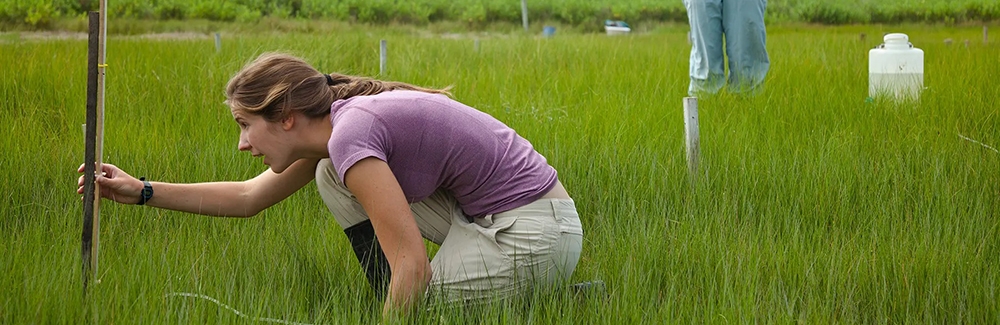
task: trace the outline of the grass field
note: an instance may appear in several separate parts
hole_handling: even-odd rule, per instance
[[[410,24],[424,24],[438,22],[461,22],[472,29],[498,23],[522,23],[522,2],[526,5],[530,22],[555,23],[598,30],[605,19],[623,19],[634,25],[664,22],[687,22],[683,1],[639,0],[343,0],[114,0],[108,7],[110,19],[175,20],[205,19],[203,20],[255,23],[265,17],[283,19],[317,19],[369,24],[403,23]],[[803,22],[829,24],[844,24],[955,23],[993,21],[1000,19],[1000,2],[992,0],[771,0],[767,2],[767,21],[772,22]],[[7,0],[0,4],[0,29],[7,27],[38,29],[58,28],[61,20],[84,17],[87,10],[97,10],[100,2],[87,0]]]
[[[768,28],[772,68],[762,95],[747,98],[725,94],[700,100],[702,159],[699,183],[689,185],[684,149],[681,101],[686,91],[688,50],[683,27],[666,27],[627,37],[561,32],[549,39],[517,34],[432,35],[405,28],[384,27],[305,34],[224,34],[221,52],[208,37],[161,38],[113,36],[109,41],[104,159],[139,177],[175,182],[245,179],[263,171],[260,162],[236,150],[238,130],[222,100],[225,82],[246,62],[264,51],[282,50],[302,56],[324,71],[378,75],[378,39],[388,39],[389,53],[385,78],[434,87],[453,85],[456,98],[491,114],[515,128],[548,158],[577,202],[587,232],[583,256],[574,281],[605,280],[608,296],[583,299],[557,295],[476,312],[438,311],[422,314],[416,323],[516,323],[617,324],[656,323],[1000,323],[1000,152],[1000,133],[998,41],[983,45],[980,28],[856,26],[819,28],[790,25]],[[86,303],[81,299],[80,240],[82,207],[76,191],[77,168],[83,160],[86,42],[78,39],[31,39],[19,34],[0,35],[0,135],[0,323],[205,324],[249,323],[245,319],[207,300],[169,294],[186,293],[210,296],[247,314],[295,322],[333,324],[376,323],[380,305],[373,301],[345,236],[326,211],[313,184],[252,219],[218,219],[133,206],[102,204],[98,283]],[[926,52],[925,90],[919,103],[867,102],[867,52],[884,32],[908,32],[912,42]]]

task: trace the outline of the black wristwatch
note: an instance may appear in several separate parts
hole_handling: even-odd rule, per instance
[[[143,205],[147,202],[152,198],[154,192],[152,187],[150,183],[144,179],[146,177],[140,177],[140,181],[142,181],[144,185],[143,189],[140,193],[140,201],[136,205]]]

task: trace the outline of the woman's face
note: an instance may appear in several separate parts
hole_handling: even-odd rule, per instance
[[[233,116],[240,128],[240,134],[238,146],[239,151],[248,151],[255,157],[263,157],[263,163],[269,166],[276,173],[281,173],[297,159],[292,157],[292,146],[286,144],[284,137],[286,133],[282,128],[281,123],[267,121],[259,116],[233,110]]]

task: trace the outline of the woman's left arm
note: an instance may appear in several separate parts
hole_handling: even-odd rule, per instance
[[[385,162],[376,158],[370,157],[361,160],[348,169],[345,175],[345,184],[361,204],[370,218],[380,245],[389,263],[392,275],[382,316],[392,316],[398,312],[407,313],[419,304],[431,279],[432,272],[421,234],[400,185]]]

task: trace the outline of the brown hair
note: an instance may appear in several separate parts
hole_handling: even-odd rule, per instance
[[[231,109],[263,117],[267,121],[276,122],[283,119],[293,112],[300,112],[311,119],[329,115],[332,103],[336,100],[359,96],[372,95],[393,90],[412,90],[451,96],[447,89],[430,89],[399,82],[383,81],[372,78],[331,73],[329,83],[326,75],[317,70],[303,60],[288,54],[276,53],[264,53],[241,69],[227,84],[225,102]]]

